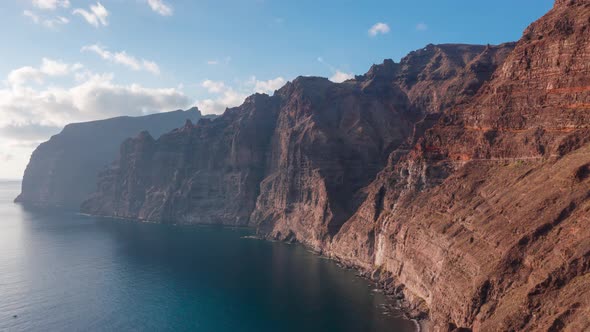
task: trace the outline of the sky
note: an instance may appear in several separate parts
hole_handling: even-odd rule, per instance
[[[35,147],[59,131],[68,123],[101,119],[121,115],[140,115],[198,106],[203,113],[222,113],[226,107],[239,106],[245,97],[255,92],[270,93],[300,75],[324,76],[338,82],[367,71],[371,65],[389,58],[398,61],[407,53],[431,43],[454,43],[495,44],[518,40],[526,27],[552,7],[553,0],[499,0],[495,1],[453,0],[291,0],[2,0],[0,6],[0,40],[3,44],[0,54],[0,179],[20,179]]]

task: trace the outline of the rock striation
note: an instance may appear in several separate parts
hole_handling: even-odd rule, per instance
[[[162,222],[246,225],[258,194],[259,183],[263,178],[267,161],[267,151],[278,113],[279,99],[260,94],[256,94],[248,98],[240,107],[229,109],[221,116],[213,120],[203,119],[195,125],[188,120],[183,127],[163,135],[157,140],[144,131],[135,138],[126,140],[121,147],[121,156],[116,166],[103,173],[100,179],[98,192],[82,205],[82,211],[95,214]]]
[[[431,45],[413,52],[397,63],[390,60],[374,66],[365,74],[339,84],[317,77],[299,77],[271,95],[255,95],[216,119],[190,123],[155,140],[147,132],[123,143],[118,162],[100,176],[98,191],[82,205],[83,212],[161,222],[204,223],[254,226],[264,237],[300,242],[347,265],[365,270],[381,285],[407,300],[409,307],[428,316],[437,331],[562,331],[590,330],[590,112],[590,0],[557,0],[551,11],[527,28],[519,42],[500,45]]]
[[[258,94],[247,99],[243,105],[228,110],[216,120],[190,123],[155,140],[145,133],[123,144],[117,165],[102,175],[97,193],[83,204],[83,211],[88,213],[163,222],[206,223],[257,226],[264,232],[280,238],[303,241],[319,249],[326,239],[334,235],[363,200],[362,188],[369,184],[386,163],[389,154],[403,145],[413,136],[415,124],[439,113],[455,98],[464,100],[476,92],[465,88],[459,95],[455,90],[469,85],[462,81],[470,81],[471,90],[484,82],[514,45],[507,44],[502,46],[432,45],[410,55],[398,64],[390,60],[375,66],[366,74],[340,84],[318,77],[299,77],[270,96]],[[416,83],[424,87],[423,98],[417,98]],[[463,80],[447,72],[461,73]],[[296,239],[291,236],[304,231]]]
[[[21,193],[14,201],[32,205],[45,206],[57,206],[75,209],[79,209],[81,203],[95,191],[98,173],[104,169],[114,160],[118,157],[119,147],[126,138],[134,136],[143,130],[147,130],[157,136],[183,125],[186,119],[196,121],[202,117],[199,110],[195,108],[187,111],[176,111],[137,117],[119,117],[103,120],[81,123],[69,124],[59,134],[55,135],[48,141],[39,145],[33,153],[24,174]]]
[[[281,111],[270,154],[271,163],[267,176],[260,186],[261,193],[251,219],[262,233],[284,240],[296,240],[319,250],[335,235],[356,210],[367,194],[363,190],[384,166],[390,154],[407,147],[412,138],[430,125],[430,121],[452,105],[469,99],[490,76],[512,48],[512,43],[493,47],[462,45],[430,45],[405,57],[399,64],[386,60],[383,64],[374,66],[364,75],[339,85],[323,80],[299,79],[278,92],[288,101]]]
[[[530,26],[509,56],[471,101],[446,112],[434,126],[418,139],[412,151],[399,160],[392,159],[369,187],[367,199],[328,246],[330,254],[352,264],[379,270],[384,278],[392,278],[414,305],[430,309],[430,316],[439,330],[471,329],[480,331],[517,330],[581,331],[590,329],[589,310],[590,278],[590,235],[588,228],[590,209],[590,179],[587,174],[590,157],[590,24],[590,1],[558,1],[549,13]]]

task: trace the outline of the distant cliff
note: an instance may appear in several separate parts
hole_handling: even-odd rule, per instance
[[[590,135],[590,0],[556,0],[553,10],[527,28],[520,41],[497,46],[457,45],[429,45],[406,56],[399,64],[389,60],[374,66],[365,74],[339,84],[315,77],[299,77],[271,95],[253,95],[215,120],[190,123],[157,139],[145,133],[124,142],[118,162],[100,175],[98,191],[81,206],[84,212],[162,222],[249,225],[268,238],[299,242],[342,262],[369,272],[384,288],[406,298],[412,307],[430,316],[437,331],[533,331],[590,330]]]
[[[14,201],[33,205],[48,206],[57,206],[78,209],[81,202],[89,197],[90,193],[96,191],[97,174],[118,157],[120,145],[126,138],[135,136],[140,132],[146,130],[156,137],[177,127],[182,126],[187,119],[197,121],[202,117],[200,112],[195,108],[187,111],[176,111],[136,117],[118,117],[104,120],[81,123],[69,124],[59,134],[55,135],[48,141],[40,145],[33,153],[24,175],[22,183],[22,192]]]

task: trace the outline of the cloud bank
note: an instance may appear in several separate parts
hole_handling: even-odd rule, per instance
[[[5,176],[19,177],[27,162],[31,152],[37,144],[48,139],[52,135],[58,133],[64,125],[73,122],[87,121],[123,115],[137,116],[146,114],[188,108],[192,102],[183,92],[176,88],[150,88],[137,84],[116,84],[114,75],[109,73],[96,74],[88,71],[80,64],[70,64],[57,60],[43,58],[39,66],[25,66],[11,71],[3,81],[3,86],[0,86],[0,153],[13,156],[6,168],[14,172]],[[56,78],[59,82],[66,81],[72,82],[68,87],[57,85]]]

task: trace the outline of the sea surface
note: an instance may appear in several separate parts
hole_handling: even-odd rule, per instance
[[[75,213],[48,209],[31,209],[12,203],[21,188],[19,182],[0,182],[0,331],[255,331],[356,331],[415,331],[414,323],[387,309],[388,299],[351,271],[341,269],[333,262],[308,252],[303,246],[247,238],[252,230],[215,227],[185,227],[134,222],[84,216]]]

